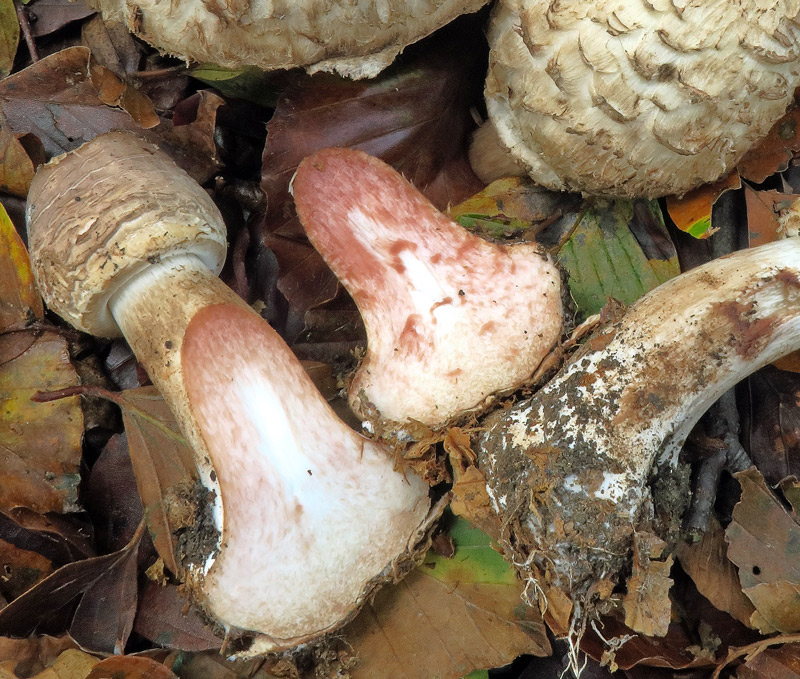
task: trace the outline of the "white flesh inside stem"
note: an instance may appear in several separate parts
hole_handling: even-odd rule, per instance
[[[428,511],[427,487],[414,475],[395,472],[389,451],[353,432],[335,416],[287,346],[261,318],[230,293],[220,290],[217,304],[194,305],[192,314],[176,310],[188,304],[182,280],[196,281],[203,265],[190,257],[178,257],[158,264],[113,301],[112,311],[128,337],[142,338],[133,344],[137,356],[158,353],[168,340],[175,355],[148,370],[157,386],[180,392],[186,406],[179,423],[198,440],[215,478],[221,534],[219,554],[211,555],[197,584],[205,607],[223,626],[258,631],[271,639],[273,649],[292,646],[337,628],[358,608],[376,580],[390,574],[395,562],[414,546]],[[226,287],[211,274],[209,283],[215,288]]]
[[[656,460],[673,465],[690,429],[719,396],[753,371],[800,347],[800,239],[793,238],[724,257],[670,280],[637,302],[621,321],[594,338],[587,349],[531,399],[516,405],[481,436],[477,448],[495,511],[516,534],[504,544],[518,544],[520,553],[509,555],[522,563],[532,556],[551,582],[574,593],[586,592],[592,582],[616,574],[627,558],[632,533],[641,521],[647,522],[647,479]]]

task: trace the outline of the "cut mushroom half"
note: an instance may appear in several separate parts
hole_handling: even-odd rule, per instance
[[[389,451],[355,433],[337,418],[278,334],[215,276],[225,257],[225,232],[220,215],[205,192],[158,149],[128,133],[110,133],[39,169],[29,194],[28,225],[34,272],[48,305],[81,330],[104,336],[123,334],[170,406],[193,450],[213,504],[211,532],[183,562],[188,587],[209,617],[228,633],[244,630],[260,633],[259,651],[291,647],[336,629],[353,615],[375,587],[395,574],[397,566],[413,552],[429,512],[428,488],[411,473],[396,472]]]
[[[351,407],[363,420],[401,423],[418,422],[437,428],[471,410],[480,409],[490,396],[515,389],[529,378],[561,336],[563,317],[560,271],[537,243],[495,244],[473,235],[438,210],[408,182],[385,163],[362,152],[348,149],[324,149],[302,161],[291,185],[298,214],[311,241],[355,300],[366,326],[368,350],[348,389]]]
[[[753,371],[800,347],[800,238],[792,238],[730,255],[689,271],[656,288],[630,308],[622,319],[590,340],[583,351],[533,397],[488,418],[474,446],[494,510],[503,526],[503,535],[494,535],[515,563],[530,565],[529,576],[540,577],[572,594],[578,603],[592,594],[593,585],[604,579],[614,580],[629,561],[633,535],[636,530],[647,530],[653,515],[647,483],[654,464],[673,465],[690,429],[720,395]]]

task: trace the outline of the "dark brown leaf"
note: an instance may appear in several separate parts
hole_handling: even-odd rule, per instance
[[[90,16],[95,10],[89,8],[83,0],[32,0],[27,5],[33,19],[31,23],[31,32],[34,37],[43,37],[56,31],[70,23]]]
[[[737,669],[737,679],[798,679],[800,675],[800,644],[788,644],[778,648],[769,648],[751,658],[742,666]]]
[[[222,642],[204,622],[194,608],[187,605],[186,597],[180,593],[179,588],[174,585],[162,586],[154,582],[149,582],[142,591],[139,601],[139,608],[134,625],[134,630],[140,635],[163,647],[188,651],[199,651],[219,649]]]
[[[765,483],[760,473],[753,468],[735,475],[742,488],[741,499],[734,509],[733,518],[726,531],[726,538],[729,544],[728,558],[739,567],[739,577],[744,592],[756,608],[750,622],[764,634],[775,631],[792,632],[800,631],[800,526],[795,515],[790,514]]]
[[[42,142],[48,155],[56,155],[74,148],[102,133],[115,129],[142,130],[141,126],[127,112],[107,106],[100,98],[91,78],[91,55],[86,47],[71,47],[45,58],[23,70],[0,81],[0,103],[13,132],[35,134]]]
[[[786,113],[772,128],[767,137],[747,153],[739,163],[738,168],[740,174],[743,178],[756,183],[761,183],[774,173],[785,170],[795,151],[800,150],[800,108],[793,106]]]
[[[94,17],[83,25],[81,33],[82,43],[90,49],[93,57],[99,64],[112,71],[121,77],[137,70],[142,57],[142,51],[128,30],[124,23],[104,19],[98,15]]]
[[[27,636],[53,613],[80,599],[75,616],[75,627],[70,634],[83,646],[104,653],[120,653],[132,626],[136,599],[136,557],[142,532],[140,530],[124,549],[107,555],[91,558],[65,565],[0,610],[0,635]]]
[[[752,460],[769,485],[775,485],[788,476],[800,477],[800,375],[768,367],[753,374],[748,380],[749,404],[743,428],[743,440]]]

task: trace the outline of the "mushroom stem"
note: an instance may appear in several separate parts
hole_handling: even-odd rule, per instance
[[[84,331],[122,332],[170,407],[193,450],[213,504],[213,526],[197,520],[195,545],[179,556],[188,588],[210,617],[228,633],[244,630],[260,633],[257,652],[291,647],[336,629],[354,615],[376,586],[396,575],[398,563],[411,557],[428,519],[428,487],[411,473],[395,472],[389,449],[360,436],[338,419],[280,336],[213,274],[224,258],[224,224],[207,195],[160,151],[131,135],[116,133],[100,137],[37,172],[29,197],[28,226],[34,270],[48,304]],[[208,507],[198,506],[197,514],[204,517]]]
[[[631,307],[622,320],[593,337],[584,350],[535,396],[489,419],[475,446],[494,510],[502,520],[506,533],[499,537],[516,563],[531,563],[550,582],[578,596],[586,595],[592,583],[615,576],[628,558],[633,532],[647,525],[651,513],[647,480],[655,461],[674,463],[689,431],[707,408],[726,390],[753,371],[800,346],[800,239],[795,238],[728,255],[685,273],[660,286]]]

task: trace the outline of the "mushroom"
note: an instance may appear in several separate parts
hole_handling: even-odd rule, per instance
[[[617,196],[658,196],[682,193],[727,174],[752,145],[765,136],[790,103],[800,79],[800,6],[796,0],[674,2],[670,0],[575,0],[566,3],[547,0],[500,0],[494,11],[489,32],[491,52],[485,92],[488,115],[503,147],[539,183],[551,189]],[[477,138],[471,156],[476,172],[485,179],[494,179],[492,167],[497,155],[491,132]]]
[[[800,238],[791,238],[720,258],[662,284],[632,306],[620,321],[600,332],[542,390],[508,410],[488,416],[473,446],[500,530],[494,534],[512,561],[545,590],[547,584],[565,589],[584,613],[599,581],[616,579],[629,558],[634,532],[651,530],[652,508],[646,483],[655,461],[668,468],[676,463],[678,454],[691,428],[706,410],[726,390],[758,368],[800,347]]]
[[[366,324],[367,353],[349,387],[349,402],[354,411],[364,420],[408,424],[415,421],[436,429],[471,410],[480,409],[493,394],[513,390],[528,380],[561,335],[563,319],[560,272],[537,243],[494,244],[471,234],[441,212],[390,166],[360,151],[339,148],[320,151],[302,161],[291,184],[297,212],[310,240],[353,297]]]
[[[230,634],[242,629],[261,633],[258,651],[290,647],[331,631],[350,618],[374,588],[391,577],[416,546],[429,512],[428,488],[411,473],[395,472],[389,451],[349,429],[334,414],[277,333],[216,277],[225,257],[225,232],[221,217],[207,194],[163,153],[130,133],[116,132],[102,136],[40,169],[31,186],[27,215],[31,253],[36,279],[49,306],[78,329],[101,336],[123,335],[170,406],[193,451],[204,484],[211,492],[212,529],[183,563],[188,588],[209,617]]]
[[[389,65],[406,46],[428,35],[460,15],[479,10],[489,0],[414,0],[410,2],[395,0],[304,0],[273,0],[261,3],[238,0],[234,2],[203,2],[199,0],[165,3],[158,0],[91,0],[90,4],[102,11],[104,18],[125,23],[134,34],[160,49],[188,61],[210,62],[229,68],[256,66],[265,70],[286,69],[303,65],[309,72],[330,71],[355,79],[373,77]]]

